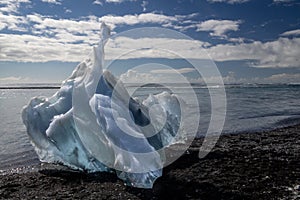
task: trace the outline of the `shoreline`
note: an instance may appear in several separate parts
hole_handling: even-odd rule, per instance
[[[204,138],[195,139],[189,149],[188,152],[163,170],[163,176],[156,180],[153,189],[139,189],[126,186],[114,174],[106,173],[99,173],[87,174],[70,170],[50,168],[46,165],[36,171],[23,173],[16,173],[0,175],[0,199],[15,198],[29,199],[36,198],[51,199],[56,198],[71,199],[75,198],[104,199],[224,199],[271,199],[275,198],[290,199],[300,197],[300,124],[268,131],[253,133],[228,134],[222,135],[213,149],[205,158],[198,159],[198,150]]]

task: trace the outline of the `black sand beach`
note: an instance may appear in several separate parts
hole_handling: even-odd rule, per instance
[[[125,186],[114,174],[104,173],[88,174],[65,170],[57,170],[45,167],[37,172],[32,172],[21,174],[2,175],[0,179],[0,199],[47,199],[293,199],[300,198],[300,125],[259,133],[246,133],[235,135],[226,135],[221,137],[211,153],[202,159],[198,159],[198,147],[202,143],[202,139],[195,140],[187,153],[171,165],[164,169],[163,176],[156,181],[153,189],[138,189]]]

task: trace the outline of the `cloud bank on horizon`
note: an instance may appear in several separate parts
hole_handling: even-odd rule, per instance
[[[249,67],[274,69],[292,69],[299,72],[300,66],[300,16],[299,12],[300,4],[299,0],[270,0],[266,1],[244,0],[226,0],[176,1],[172,6],[166,1],[114,0],[71,1],[61,0],[1,0],[0,5],[0,62],[27,63],[25,62],[42,63],[55,61],[66,62],[80,62],[90,51],[91,45],[95,45],[98,40],[99,23],[104,22],[110,26],[114,34],[134,28],[154,26],[167,28],[181,32],[194,39],[194,41],[158,36],[150,38],[117,37],[108,44],[107,51],[112,53],[106,59],[112,59],[118,52],[122,52],[133,46],[142,47],[154,46],[159,47],[166,44],[174,45],[174,51],[188,59],[206,59],[200,54],[195,53],[205,49],[208,54],[214,61],[222,63],[231,62],[246,62]],[[159,54],[146,53],[131,55],[122,59],[157,58],[162,58]],[[17,79],[21,77],[7,75],[7,77],[0,77],[0,80]],[[279,77],[289,74],[283,71]]]

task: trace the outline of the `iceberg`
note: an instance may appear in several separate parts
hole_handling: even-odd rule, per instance
[[[22,115],[23,122],[26,127],[29,138],[41,162],[58,163],[65,165],[73,169],[91,172],[113,172],[128,185],[141,188],[152,188],[155,180],[162,175],[162,168],[166,162],[165,147],[183,140],[178,134],[180,119],[181,115],[179,101],[176,95],[165,92],[155,95],[151,95],[143,101],[131,97],[121,82],[108,71],[103,69],[104,55],[104,47],[110,36],[110,29],[103,23],[101,27],[100,41],[92,50],[91,54],[77,66],[69,78],[64,81],[58,91],[51,98],[41,97],[35,97],[31,99],[28,105],[23,108]]]

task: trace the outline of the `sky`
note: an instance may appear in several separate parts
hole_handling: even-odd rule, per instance
[[[187,77],[192,82],[201,82],[201,78],[190,63],[185,60],[193,60],[200,67],[205,67],[209,62],[211,66],[216,65],[225,83],[300,83],[300,0],[177,0],[172,1],[160,0],[57,0],[0,0],[0,84],[29,83],[58,83],[67,78],[78,63],[85,59],[99,39],[99,31],[101,22],[105,22],[111,29],[113,39],[108,42],[106,49],[106,63],[111,63],[108,69],[124,81],[132,82],[144,79],[151,81],[166,78],[164,74],[172,73],[171,69],[159,69],[159,65],[168,66]],[[154,62],[153,68],[149,67],[149,71],[138,71],[134,67]],[[127,52],[133,49],[144,49],[131,53]],[[173,48],[170,52],[163,51],[163,49]],[[114,60],[123,53],[127,54]],[[212,74],[210,79],[216,78]]]

